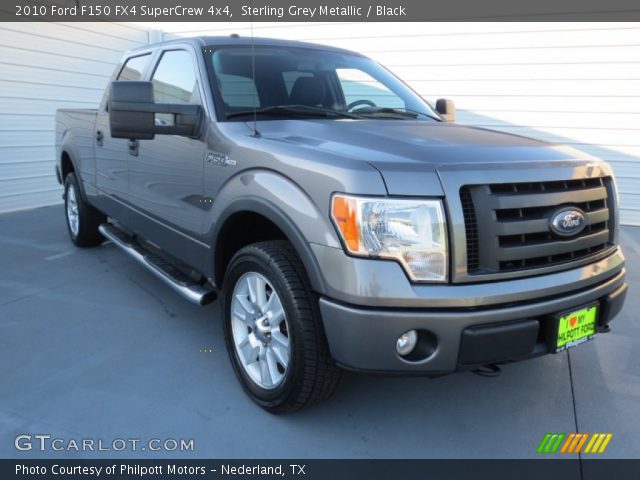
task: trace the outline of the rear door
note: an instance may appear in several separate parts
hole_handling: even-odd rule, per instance
[[[99,193],[97,201],[99,208],[125,225],[128,223],[128,209],[126,205],[127,201],[129,184],[128,171],[131,155],[128,139],[112,138],[110,133],[108,107],[108,93],[107,93],[98,112],[94,134],[96,167],[96,183]],[[129,57],[124,63],[115,80],[142,80],[149,66],[152,54],[150,53]]]
[[[206,147],[206,131],[201,138],[195,139],[174,135],[156,135],[154,139],[138,141],[133,155],[129,160],[129,201],[134,207],[132,223],[139,234],[159,247],[188,263],[198,255],[202,236],[203,204],[203,172]],[[155,103],[202,104],[195,52],[184,47],[162,51],[150,77],[153,86]],[[173,121],[172,115],[156,114],[156,124],[165,124]]]

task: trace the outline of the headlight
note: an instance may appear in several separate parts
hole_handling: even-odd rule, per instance
[[[442,202],[437,200],[367,198],[336,194],[332,197],[332,218],[341,236],[347,251],[354,255],[397,260],[404,268],[411,279],[415,281],[447,282],[447,237]]]

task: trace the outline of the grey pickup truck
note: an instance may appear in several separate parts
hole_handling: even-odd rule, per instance
[[[334,393],[342,368],[360,371],[435,376],[462,370],[497,369],[496,365],[566,350],[610,329],[609,323],[621,309],[626,293],[624,258],[618,243],[618,197],[612,171],[606,163],[570,148],[499,132],[455,124],[453,102],[441,98],[433,107],[386,69],[365,56],[337,48],[287,41],[232,36],[183,39],[139,48],[124,55],[97,110],[58,110],[56,117],[57,177],[64,188],[66,222],[71,240],[79,247],[97,246],[107,239],[188,300],[204,305],[221,296],[225,340],[234,370],[247,395],[270,412],[290,412],[316,403]]]

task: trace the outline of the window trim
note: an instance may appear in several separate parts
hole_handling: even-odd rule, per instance
[[[129,61],[133,59],[148,56],[149,58],[145,67],[143,71],[141,71],[140,77],[139,81],[143,81],[150,66],[153,60],[153,52],[146,52],[138,55],[134,55],[126,58],[123,62],[115,77],[114,81],[118,81],[121,74]]]

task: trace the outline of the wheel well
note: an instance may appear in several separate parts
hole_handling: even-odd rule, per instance
[[[67,152],[62,152],[61,159],[61,173],[62,183],[64,184],[66,177],[69,173],[74,172],[74,167],[70,157]]]
[[[221,286],[229,262],[236,252],[242,248],[250,244],[262,241],[288,239],[281,229],[268,218],[254,212],[246,211],[236,213],[227,219],[221,229],[216,243],[215,254],[215,277],[216,285]]]

